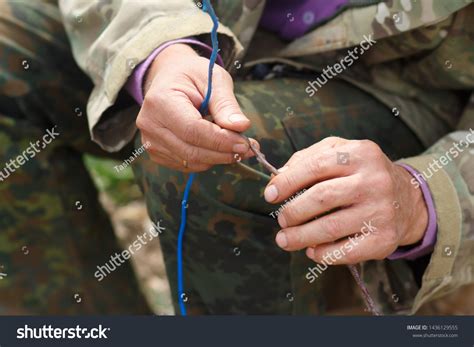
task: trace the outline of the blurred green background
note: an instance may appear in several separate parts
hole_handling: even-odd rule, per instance
[[[127,167],[119,172],[113,167],[122,164],[121,162],[113,160],[94,157],[89,155],[85,155],[84,159],[86,166],[91,173],[95,184],[99,190],[99,191],[104,192],[112,199],[115,204],[122,206],[127,204],[132,201],[142,198],[142,195],[137,185],[135,184],[131,167]]]

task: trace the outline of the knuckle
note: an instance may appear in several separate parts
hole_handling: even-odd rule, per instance
[[[199,145],[199,138],[197,128],[195,124],[192,124],[195,122],[189,121],[184,125],[184,133],[183,131],[185,141],[194,145]]]
[[[147,151],[153,148],[155,146],[151,145],[151,142],[148,141],[146,136],[142,133],[141,132],[140,140],[141,138],[141,143],[144,143],[142,144],[149,142],[150,144],[150,146],[145,147],[145,148]]]
[[[351,196],[357,201],[362,198],[366,196],[368,191],[370,191],[371,187],[363,176],[363,175],[358,174],[353,176],[353,183],[350,189]]]
[[[212,142],[212,147],[215,151],[219,151],[220,153],[224,147],[225,142],[226,144],[226,138],[224,134],[220,133],[213,137]]]
[[[389,173],[384,171],[374,175],[373,181],[373,185],[377,188],[379,189],[386,190],[391,189],[392,183],[392,179]]]
[[[298,243],[297,246],[300,247],[305,247],[310,246],[309,243],[310,239],[310,235],[309,235],[307,230],[305,229],[298,231],[297,238]]]
[[[293,174],[286,174],[284,173],[277,176],[277,180],[281,175],[282,184],[279,184],[278,186],[279,190],[287,190],[292,191],[297,186],[297,182]],[[280,182],[280,180],[276,181],[279,182]],[[282,187],[283,189],[279,188]]]
[[[353,180],[353,186],[352,186],[354,191],[359,192],[365,189],[367,182],[367,181],[364,176],[360,174],[357,174],[352,176]]]
[[[359,143],[362,148],[366,151],[369,152],[375,152],[379,150],[380,150],[380,148],[375,142],[370,140],[365,139],[363,140],[359,140]]]
[[[217,113],[221,113],[225,110],[229,112],[230,113],[239,113],[239,110],[237,106],[234,101],[230,98],[226,97],[222,97],[217,100],[215,104],[216,110]]]
[[[302,151],[298,151],[293,154],[292,159],[296,161],[300,161],[304,156]]]
[[[383,156],[383,152],[378,144],[370,140],[361,140],[361,145],[364,155],[367,155],[371,157],[371,158],[378,159]]]
[[[292,225],[296,219],[297,217],[297,212],[295,208],[295,207],[290,204],[285,207],[285,208],[282,212],[282,214],[288,224],[288,225]]]
[[[222,82],[227,83],[230,81],[232,81],[231,75],[224,69],[219,66],[216,66],[215,70],[213,71],[216,82]]]
[[[320,160],[316,159],[314,156],[310,156],[306,162],[307,168],[310,174],[314,176],[319,176],[322,170]]]
[[[346,141],[340,137],[335,136],[331,136],[322,140],[321,143],[325,143],[330,144],[333,149],[337,144]]]
[[[138,129],[139,129],[143,130],[148,129],[148,123],[149,123],[147,119],[140,113],[137,117],[136,122],[135,122]],[[143,141],[143,137],[142,135],[142,139]]]
[[[152,92],[150,91],[144,96],[143,105],[144,108],[149,108],[155,110],[160,110],[162,105],[168,100],[168,96],[166,91],[162,90],[157,90]]]
[[[191,146],[188,146],[185,153],[185,160],[189,162],[187,163],[197,163],[199,158],[199,149],[195,147]]]
[[[337,218],[329,217],[329,216],[320,220],[323,221],[323,229],[328,238],[332,240],[336,240],[340,238],[340,234],[342,229],[341,221]]]
[[[298,229],[294,229],[292,228],[288,230],[287,230],[285,234],[287,235],[289,246],[295,248],[299,248],[303,246],[301,245],[304,245],[306,241],[306,237],[305,233]]]
[[[333,200],[334,193],[334,189],[328,184],[324,184],[317,187],[317,191],[310,195],[311,198],[313,203],[323,206],[329,202]]]
[[[154,109],[155,103],[155,102],[154,98],[151,97],[152,93],[150,92],[145,95],[143,100],[142,107],[144,109]]]

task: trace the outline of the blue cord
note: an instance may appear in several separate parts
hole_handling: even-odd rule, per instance
[[[177,267],[178,289],[178,299],[182,317],[187,315],[184,300],[184,290],[183,267],[183,257],[182,253],[183,249],[183,241],[186,227],[188,198],[196,173],[191,173],[188,179],[181,204],[181,222],[178,235],[177,250]],[[209,0],[203,0],[203,11],[209,14],[213,23],[213,28],[211,33],[212,47],[212,51],[210,59],[208,74],[208,86],[205,98],[199,109],[201,115],[205,116],[208,110],[208,107],[212,92],[212,76],[213,70],[218,54],[218,42],[217,31],[219,23],[218,24],[218,19]]]

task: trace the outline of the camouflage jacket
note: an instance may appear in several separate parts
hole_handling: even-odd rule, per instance
[[[474,46],[472,40],[474,33],[472,0],[394,0],[349,8],[328,22],[290,43],[284,43],[273,36],[257,30],[266,0],[215,0],[214,4],[221,22],[219,30],[222,56],[229,71],[244,58],[247,67],[262,61],[283,62],[298,69],[320,72],[321,68],[347,54],[347,49],[357,45],[368,35],[378,42],[361,57],[361,62],[339,76],[368,92],[396,112],[430,149],[421,156],[402,160],[425,174],[434,173],[428,181],[438,215],[438,240],[419,289],[412,279],[404,281],[403,261],[375,261],[364,264],[364,277],[379,294],[378,298],[387,311],[415,313],[422,304],[472,281],[474,268],[474,143],[468,144],[469,129],[474,127]],[[145,59],[157,47],[168,40],[193,36],[207,41],[212,24],[207,15],[191,0],[158,1],[154,0],[112,0],[108,1],[58,0],[76,61],[95,83],[87,108],[91,137],[108,151],[116,151],[131,140],[136,130],[134,124],[136,109],[116,109],[114,105],[134,66]],[[389,292],[410,297],[409,306],[397,307],[389,303]],[[433,167],[435,161],[442,161],[435,171]],[[462,151],[454,149],[462,145]]]

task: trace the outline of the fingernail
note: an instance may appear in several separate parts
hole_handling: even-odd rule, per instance
[[[277,245],[281,248],[286,248],[288,244],[288,241],[286,236],[284,232],[280,231],[276,236],[276,241]]]
[[[288,226],[285,218],[283,214],[280,214],[278,217],[278,222],[281,228],[286,228]]]
[[[244,116],[240,114],[233,114],[229,116],[228,119],[231,123],[234,123],[247,122],[247,118]]]
[[[312,248],[307,248],[306,253],[307,257],[311,258],[312,260],[314,257],[314,249]]]
[[[240,153],[245,154],[248,150],[249,149],[248,144],[244,143],[239,143],[241,144],[235,144],[233,147],[233,152],[238,153]]]
[[[277,199],[278,195],[278,191],[275,185],[270,185],[265,189],[264,194],[265,199],[267,202],[271,202]]]

